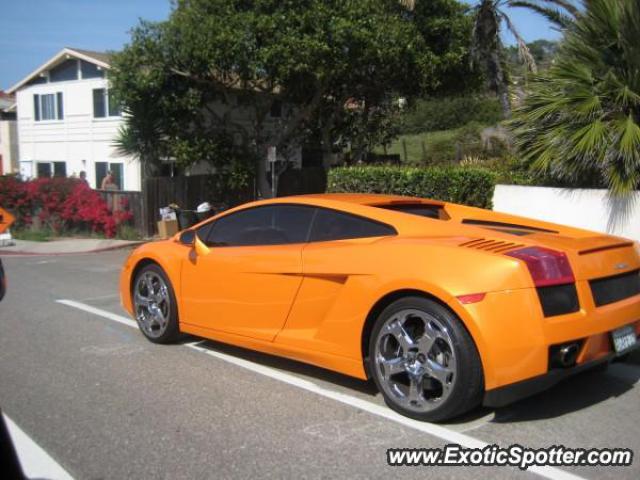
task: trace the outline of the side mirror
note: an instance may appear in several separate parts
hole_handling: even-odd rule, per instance
[[[194,230],[184,230],[180,235],[179,240],[181,244],[188,246],[193,246],[196,238],[196,234]]]
[[[193,245],[195,253],[197,256],[201,256],[206,255],[208,254],[210,250],[208,246],[199,238],[198,238],[196,234],[195,239]]]

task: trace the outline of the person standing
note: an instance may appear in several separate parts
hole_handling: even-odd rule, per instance
[[[110,169],[108,172],[107,170],[107,174],[103,179],[101,185],[101,189],[104,190],[118,190],[118,187],[114,179],[113,173]]]

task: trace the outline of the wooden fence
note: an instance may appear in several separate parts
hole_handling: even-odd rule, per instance
[[[141,236],[148,236],[145,224],[145,212],[143,206],[143,201],[142,192],[130,191],[96,190],[106,202],[108,206],[112,211],[121,210],[127,210],[131,212],[133,217],[130,224]]]
[[[160,219],[159,209],[175,203],[181,208],[187,210],[195,210],[200,203],[209,202],[215,209],[228,208],[256,199],[251,188],[232,190],[221,188],[216,183],[217,177],[209,175],[194,175],[196,176],[155,177],[145,178],[143,192],[98,190],[111,209],[120,208],[123,202],[128,205],[127,209],[134,215],[130,225],[143,237],[153,237],[157,231],[157,223]],[[279,195],[324,192],[326,185],[326,174],[322,167],[287,172],[279,183]]]
[[[254,199],[253,190],[249,188],[238,190],[221,189],[216,182],[217,177],[209,175],[196,175],[192,176],[162,177],[152,177],[144,180],[143,208],[147,212],[145,237],[155,234],[157,226],[156,222],[160,220],[159,209],[173,203],[186,210],[195,210],[200,203],[208,202],[217,209],[235,206]]]

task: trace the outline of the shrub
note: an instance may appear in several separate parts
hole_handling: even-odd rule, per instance
[[[298,195],[308,193],[320,193],[326,191],[327,181],[326,170],[322,167],[307,167],[300,169],[288,169],[280,176],[278,184],[278,196]]]
[[[350,192],[395,194],[422,197],[486,208],[491,208],[496,176],[489,170],[477,168],[455,167],[431,167],[425,168],[382,166],[356,166],[332,169],[328,174],[328,192]]]
[[[36,220],[46,229],[57,235],[72,230],[81,230],[104,234],[109,237],[114,237],[118,225],[129,220],[132,216],[130,212],[125,210],[125,205],[113,213],[99,193],[91,189],[85,182],[70,178],[41,178],[25,182],[14,176],[0,177],[0,205],[12,212],[16,218],[15,228],[19,230],[30,227]]]
[[[410,134],[453,129],[461,127],[471,122],[476,122],[484,124],[496,124],[503,118],[499,103],[496,98],[481,96],[461,96],[455,97],[434,98],[419,100],[414,107],[403,116],[403,133]]]
[[[428,166],[454,164],[466,156],[480,157],[484,158],[488,156],[494,157],[507,155],[508,150],[506,145],[495,142],[490,149],[485,150],[482,143],[481,135],[486,126],[475,122],[471,122],[464,126],[456,129],[430,132],[412,135],[404,135],[387,147],[386,153],[400,155],[401,160],[408,164]],[[375,153],[379,153],[383,150],[378,148]]]

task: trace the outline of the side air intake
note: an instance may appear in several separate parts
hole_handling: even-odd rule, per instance
[[[487,251],[495,253],[501,253],[517,248],[521,247],[523,245],[509,242],[492,240],[480,239],[475,239],[475,240],[464,242],[460,246],[473,249]]]

